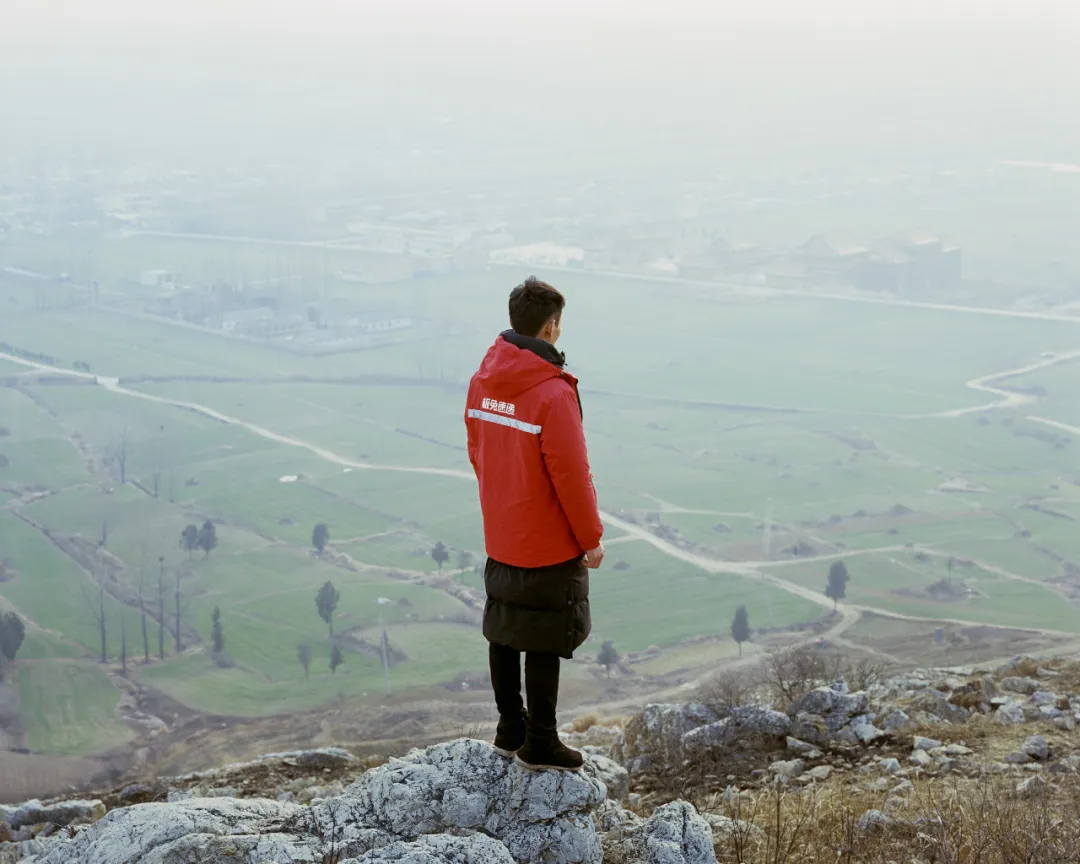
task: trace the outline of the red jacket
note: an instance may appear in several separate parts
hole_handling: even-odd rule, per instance
[[[470,383],[465,413],[469,457],[478,478],[487,554],[492,559],[515,567],[538,568],[569,561],[600,545],[603,529],[588,460],[576,379],[561,368],[562,356],[552,346],[507,331],[495,341]]]

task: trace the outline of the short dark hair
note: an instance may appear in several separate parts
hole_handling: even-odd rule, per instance
[[[512,329],[521,336],[536,337],[548,321],[560,316],[565,306],[565,297],[557,289],[533,276],[531,276],[511,291],[509,299],[509,316]]]

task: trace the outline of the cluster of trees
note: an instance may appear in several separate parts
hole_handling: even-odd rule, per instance
[[[310,669],[312,661],[312,654],[310,646],[306,643],[302,643],[298,646],[297,655],[298,659],[304,671],[305,679],[309,678]],[[332,674],[336,674],[336,670],[344,663],[344,655],[339,645],[335,642],[331,649],[329,660],[329,667]]]
[[[207,557],[217,546],[218,540],[214,523],[207,519],[200,527],[194,524],[187,525],[181,534],[180,547],[189,554],[189,559],[196,550],[202,550]]]

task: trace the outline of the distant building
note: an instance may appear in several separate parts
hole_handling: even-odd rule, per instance
[[[949,290],[958,286],[962,280],[962,251],[958,244],[922,229],[900,232],[872,243],[872,253],[854,272],[855,285],[864,290],[886,292],[914,296],[924,296]]]
[[[162,288],[169,288],[175,285],[176,279],[176,272],[166,269],[153,269],[142,271],[139,276],[139,284],[145,287]]]
[[[232,311],[222,314],[221,329],[227,332],[232,332],[237,330],[246,331],[254,325],[268,322],[276,316],[273,309],[266,307],[257,307]]]

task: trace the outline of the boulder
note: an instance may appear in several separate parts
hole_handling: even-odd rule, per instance
[[[475,834],[468,836],[426,835],[409,842],[399,841],[364,854],[359,857],[343,860],[340,864],[514,864],[514,860],[503,844],[483,834]]]
[[[804,713],[824,717],[833,710],[841,694],[836,690],[830,687],[820,687],[812,690],[790,704],[788,710],[788,715],[795,716]]]
[[[603,783],[607,791],[607,798],[617,802],[625,802],[629,794],[629,775],[626,769],[613,760],[598,754],[588,753],[584,768],[585,773]]]
[[[1047,793],[1049,785],[1045,779],[1038,775],[1034,775],[1019,782],[1016,787],[1016,790],[1022,797],[1031,798],[1041,797]]]
[[[281,762],[285,764],[311,769],[338,768],[347,767],[355,764],[359,761],[349,752],[341,748],[329,747],[308,750],[290,751],[268,754],[259,758],[257,762]]]
[[[789,736],[786,739],[786,746],[788,750],[798,755],[810,758],[820,758],[821,754],[820,750],[816,747],[806,742]]]
[[[824,718],[818,715],[799,712],[795,717],[792,723],[790,734],[795,738],[809,743],[819,747],[826,747],[830,741],[832,736]]]
[[[1032,758],[1041,761],[1048,759],[1050,755],[1050,746],[1044,737],[1040,735],[1035,735],[1028,738],[1021,748],[1023,752]]]
[[[6,823],[13,829],[45,823],[61,826],[94,823],[105,815],[105,806],[100,800],[74,800],[44,805],[37,798],[16,806],[8,806],[0,805],[0,822]]]
[[[967,709],[953,704],[940,692],[932,690],[926,691],[914,701],[911,707],[934,717],[952,724],[962,724],[968,720],[970,713]]]
[[[733,737],[738,738],[749,736],[778,737],[785,737],[791,729],[791,720],[787,714],[761,706],[750,705],[732,709],[727,719],[728,725],[732,730]]]
[[[851,693],[847,692],[846,687],[833,686],[820,687],[810,691],[790,705],[787,713],[795,718],[802,714],[810,714],[824,718],[827,728],[834,733],[847,724],[852,717],[869,713],[869,695],[862,691]]]
[[[603,860],[608,864],[716,864],[712,827],[691,805],[683,801],[677,801],[658,808],[648,819],[643,820],[633,817],[631,822],[610,833],[604,840],[605,852]]]
[[[871,809],[863,813],[856,822],[855,828],[858,832],[863,834],[881,832],[887,829],[897,821],[894,818],[879,810]]]
[[[1007,702],[999,707],[993,716],[996,722],[1007,725],[1014,725],[1024,723],[1026,718],[1021,704],[1017,702]]]
[[[770,767],[778,779],[785,781],[791,780],[800,776],[805,771],[805,764],[803,760],[799,759],[774,762]]]
[[[828,765],[818,765],[806,772],[803,776],[815,781],[822,782],[828,779],[834,769]]]
[[[1027,753],[1016,751],[1007,755],[1004,760],[1007,763],[1011,765],[1021,765],[1030,763],[1032,759]]]
[[[786,736],[791,727],[791,720],[786,714],[760,706],[741,706],[731,710],[729,716],[720,721],[696,728],[682,736],[681,743],[684,750],[689,755],[698,754],[717,748],[722,748],[734,743],[757,738],[778,738]]]
[[[862,715],[851,719],[849,727],[859,742],[867,746],[877,741],[886,737],[886,733],[873,725],[872,719],[872,715]]]
[[[764,837],[764,831],[760,826],[748,821],[730,818],[721,814],[707,813],[702,815],[711,827],[715,841],[724,846],[728,845],[735,841],[741,841],[741,845],[745,847],[747,840],[752,838],[756,839]]]
[[[920,749],[913,752],[909,759],[914,765],[920,768],[926,768],[933,764],[933,758],[924,750]]]
[[[900,709],[896,708],[886,714],[882,722],[882,728],[889,733],[895,733],[900,732],[910,727],[913,723],[912,719],[907,713]]]
[[[612,758],[629,768],[632,760],[654,757],[677,764],[675,760],[681,752],[683,736],[695,729],[720,722],[720,718],[713,710],[700,703],[682,704],[650,704],[629,720],[621,736],[612,749]]]
[[[323,857],[322,840],[310,832],[311,818],[306,808],[263,800],[197,799],[176,804],[149,803],[111,811],[95,824],[68,839],[64,836],[50,843],[43,853],[29,859],[28,864],[126,864],[136,861],[158,864],[186,864],[193,861],[254,861],[260,864],[321,864]]]
[[[1058,695],[1054,692],[1043,690],[1038,690],[1031,694],[1029,701],[1033,704],[1040,707],[1051,706],[1057,708],[1059,699]]]
[[[1040,684],[1037,680],[1026,677],[1018,677],[1012,676],[1004,678],[1000,681],[1000,688],[1005,691],[1016,693],[1029,696],[1040,690]]]
[[[879,763],[882,769],[891,774],[898,774],[903,770],[898,760],[890,757],[881,760]]]
[[[487,742],[464,739],[417,750],[363,774],[341,797],[320,802],[311,808],[320,837],[338,835],[343,856],[359,856],[391,840],[412,840],[424,834],[481,830],[503,842],[516,861],[549,864],[601,864],[601,846],[590,813],[606,799],[607,791],[595,769],[579,773],[530,771],[497,755]]]
[[[920,750],[929,751],[934,750],[943,746],[943,742],[938,740],[916,735],[913,739],[913,750]]]

